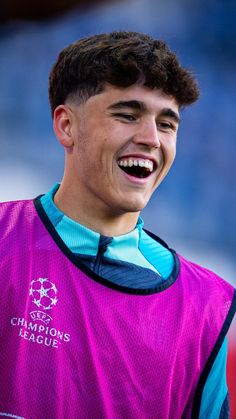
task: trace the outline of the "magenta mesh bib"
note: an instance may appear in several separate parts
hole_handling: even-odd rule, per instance
[[[60,240],[56,243],[45,226],[37,213],[32,201],[1,204],[0,213],[0,339],[0,413],[28,419],[86,419],[95,418],[103,419],[136,418],[147,419],[188,418],[197,413],[202,387],[230,324],[235,309],[234,288],[214,274],[179,257],[180,269],[177,276],[167,288],[148,295],[137,295],[113,288],[109,282],[89,274],[88,270],[82,271],[62,250]]]

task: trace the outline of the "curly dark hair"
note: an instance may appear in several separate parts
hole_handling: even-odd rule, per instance
[[[106,83],[119,87],[127,87],[139,82],[147,87],[160,89],[165,93],[175,98],[180,107],[191,104],[198,99],[199,95],[198,85],[191,72],[181,66],[175,53],[170,50],[166,43],[160,40],[156,40],[147,35],[135,32],[118,31],[105,34],[94,35],[77,41],[61,51],[51,71],[49,78],[49,97],[52,114],[58,105],[65,103],[67,99],[74,97],[81,102],[85,101],[90,97],[101,92]]]

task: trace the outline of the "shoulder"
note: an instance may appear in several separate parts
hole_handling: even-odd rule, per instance
[[[218,274],[207,268],[189,260],[178,254],[178,256],[180,263],[180,274],[185,278],[187,278],[190,285],[194,285],[199,287],[201,289],[198,291],[206,292],[205,286],[207,286],[213,289],[220,288],[234,290],[233,286],[223,279]]]
[[[20,227],[24,228],[25,222],[29,223],[31,218],[35,214],[35,210],[33,200],[21,200],[17,201],[13,201],[5,202],[0,203],[0,230],[1,240],[12,235],[17,225]]]
[[[180,264],[179,279],[182,284],[184,295],[188,301],[188,305],[202,317],[211,329],[218,328],[222,329],[222,337],[226,334],[232,320],[236,311],[236,293],[234,287],[214,272],[193,262],[187,260],[178,254]]]
[[[0,215],[2,215],[7,212],[9,212],[15,209],[20,208],[27,206],[27,204],[31,203],[34,201],[31,199],[27,200],[19,200],[3,202],[0,202]]]

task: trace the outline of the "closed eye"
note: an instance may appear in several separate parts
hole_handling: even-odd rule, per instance
[[[131,114],[123,113],[117,113],[113,114],[113,116],[123,119],[130,122],[133,122],[137,120],[137,117]]]
[[[175,131],[177,130],[177,126],[176,125],[169,122],[158,122],[157,125],[158,128],[165,131],[167,130],[171,130]]]

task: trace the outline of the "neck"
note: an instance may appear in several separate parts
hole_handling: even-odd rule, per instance
[[[76,191],[68,187],[62,182],[62,183],[55,195],[54,198],[55,205],[68,217],[90,229],[97,232],[102,235],[111,237],[126,234],[134,229],[137,223],[139,212],[116,214],[110,209],[105,207],[103,203],[96,202],[96,206],[87,201],[84,197],[83,193],[77,189]]]

